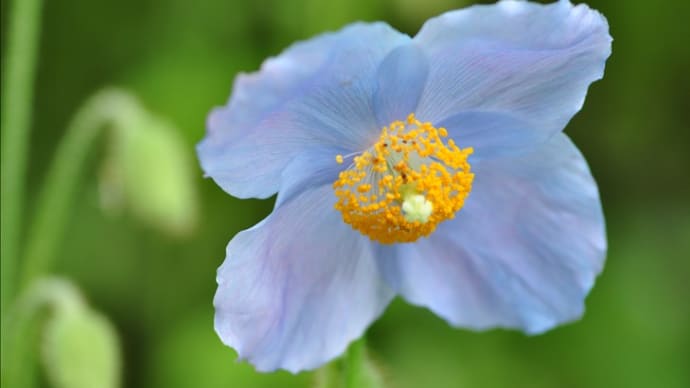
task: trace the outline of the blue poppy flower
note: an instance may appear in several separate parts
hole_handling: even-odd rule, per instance
[[[518,1],[505,1],[449,12],[427,21],[414,39],[382,23],[360,23],[295,44],[276,57],[266,60],[258,72],[237,76],[229,103],[209,114],[206,136],[197,147],[204,172],[232,196],[266,198],[278,193],[274,210],[265,220],[235,236],[228,245],[226,260],[218,270],[215,327],[222,341],[261,371],[314,369],[337,356],[379,316],[395,295],[429,309],[454,326],[482,330],[496,327],[520,329],[532,335],[582,316],[584,299],[603,265],[606,249],[605,228],[597,186],[583,157],[562,130],[583,104],[589,83],[601,78],[611,45],[606,18],[586,6],[563,1],[547,5]]]

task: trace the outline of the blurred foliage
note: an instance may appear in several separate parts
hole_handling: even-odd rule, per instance
[[[45,324],[42,344],[43,362],[48,380],[56,388],[119,388],[120,370],[120,357],[118,340],[113,327],[105,317],[89,309],[80,302],[62,302],[63,305],[67,303],[72,304],[67,306],[56,306],[55,310]]]
[[[479,333],[453,329],[429,312],[397,301],[370,331],[369,342],[386,378],[395,387],[690,387],[687,363],[690,358],[690,306],[687,302],[690,267],[690,179],[686,178],[690,159],[690,49],[687,45],[689,1],[594,0],[587,2],[607,16],[614,39],[613,54],[608,63],[605,78],[592,86],[584,108],[572,121],[566,130],[585,154],[600,185],[608,225],[610,249],[607,265],[588,301],[588,311],[583,320],[534,338],[503,331]],[[210,109],[227,101],[236,72],[256,70],[265,56],[274,55],[293,41],[358,20],[383,20],[412,35],[429,16],[473,2],[446,0],[291,0],[208,0],[196,3],[183,0],[63,0],[46,1],[32,135],[28,202],[30,206],[69,119],[84,99],[106,84],[132,89],[149,109],[169,119],[179,130],[192,157],[194,144],[203,137],[205,117]],[[224,257],[224,246],[235,233],[254,224],[271,211],[271,201],[242,201],[229,197],[197,170],[202,209],[196,234],[179,240],[138,224],[128,216],[107,216],[100,210],[95,167],[105,151],[103,147],[91,157],[92,174],[72,211],[56,271],[79,284],[93,304],[113,321],[124,343],[124,387],[306,387],[313,375],[256,374],[248,364],[235,362],[235,353],[222,345],[213,332],[212,307],[216,269]],[[7,2],[2,1],[4,51]]]

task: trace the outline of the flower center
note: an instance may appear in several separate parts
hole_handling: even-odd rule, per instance
[[[444,128],[435,128],[429,123],[421,123],[411,113],[405,122],[396,121],[383,128],[378,141],[369,149],[354,157],[349,168],[341,172],[333,185],[337,200],[335,208],[341,212],[345,222],[372,239],[385,244],[415,241],[421,237],[430,235],[439,223],[452,218],[462,207],[471,189],[473,178],[467,158],[473,151],[472,147],[463,149],[458,148],[452,139],[442,140],[448,136]],[[337,154],[336,163],[344,163],[344,157]]]

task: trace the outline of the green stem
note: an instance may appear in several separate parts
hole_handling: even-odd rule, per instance
[[[2,84],[1,124],[2,130],[1,152],[0,217],[0,248],[1,252],[0,261],[1,284],[0,299],[0,311],[4,312],[15,290],[13,282],[16,269],[15,264],[18,260],[24,192],[27,142],[29,138],[30,118],[33,96],[34,80],[42,4],[42,0],[15,0],[11,5],[5,62]]]
[[[24,266],[20,285],[22,289],[27,287],[35,278],[48,270],[55,257],[58,245],[61,238],[72,195],[78,183],[85,165],[85,161],[93,143],[102,129],[109,125],[114,128],[123,127],[122,122],[136,115],[139,109],[138,102],[125,92],[114,89],[106,89],[91,97],[76,114],[67,129],[65,136],[58,146],[54,160],[47,175],[38,199],[35,219],[29,230]]]
[[[345,356],[345,367],[344,371],[345,375],[345,388],[360,388],[363,378],[362,373],[363,375],[366,359],[365,339],[363,338],[351,344]]]
[[[0,379],[3,387],[29,387],[37,385],[34,369],[35,363],[35,341],[38,331],[38,318],[43,311],[49,308],[71,309],[82,308],[83,299],[77,290],[69,283],[63,280],[55,278],[48,278],[34,283],[30,289],[24,291],[10,309],[12,313],[6,324],[6,334],[0,339],[2,349],[3,359],[8,358],[12,362],[3,362],[0,375]]]

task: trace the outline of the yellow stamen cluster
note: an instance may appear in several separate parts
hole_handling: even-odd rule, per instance
[[[411,113],[405,122],[396,121],[383,128],[380,137],[373,147],[355,157],[349,168],[341,172],[333,187],[338,200],[335,206],[342,214],[344,222],[372,239],[385,244],[415,241],[421,237],[430,235],[441,221],[453,218],[456,212],[461,209],[471,189],[473,178],[467,158],[473,152],[472,148],[459,149],[452,139],[441,140],[449,135],[444,128],[435,128],[429,123],[421,123]],[[342,163],[343,155],[336,155],[336,162]]]

